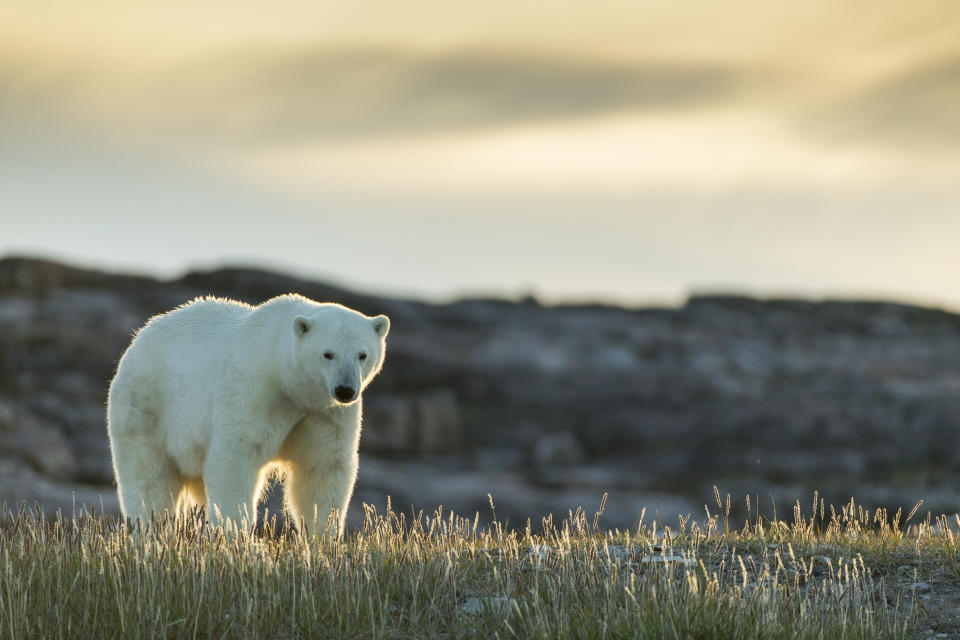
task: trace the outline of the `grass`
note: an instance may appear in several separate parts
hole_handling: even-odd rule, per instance
[[[46,521],[30,509],[6,514],[7,523],[0,531],[0,638],[695,638],[824,638],[901,639],[956,633],[960,625],[949,613],[960,600],[960,541],[942,518],[911,525],[881,510],[868,512],[852,502],[835,511],[814,500],[812,513],[804,514],[798,502],[791,521],[753,517],[735,527],[730,521],[730,500],[716,496],[719,512],[698,521],[680,520],[674,529],[658,529],[642,522],[632,531],[601,531],[582,509],[562,521],[514,531],[438,511],[431,515],[380,514],[367,505],[365,526],[340,541],[267,531],[264,536],[228,535],[197,518],[161,519],[134,533],[110,518],[88,515]],[[932,586],[922,594],[913,585],[922,579]]]

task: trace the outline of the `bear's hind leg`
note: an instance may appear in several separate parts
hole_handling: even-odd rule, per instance
[[[161,516],[166,512],[173,514],[183,486],[180,476],[173,462],[165,453],[162,442],[157,441],[159,435],[157,412],[147,396],[131,392],[129,377],[123,378],[119,372],[117,377],[111,385],[108,402],[108,432],[121,509],[124,516],[133,521],[139,518],[146,520],[152,515]]]
[[[174,515],[178,498],[183,488],[183,483],[172,461],[153,447],[150,443],[137,442],[135,438],[114,438],[112,442],[116,475],[122,512],[127,517],[134,521],[138,518],[146,522],[152,516],[159,517],[167,513]]]

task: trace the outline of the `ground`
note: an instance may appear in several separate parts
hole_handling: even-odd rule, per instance
[[[498,523],[486,528],[441,510],[431,514],[380,513],[365,505],[365,524],[342,540],[305,538],[267,528],[260,538],[229,540],[198,520],[156,522],[135,537],[111,519],[98,516],[43,522],[26,510],[9,515],[0,535],[0,629],[14,637],[46,637],[57,630],[71,636],[177,637],[564,638],[571,637],[690,638],[907,639],[960,637],[960,543],[956,523],[946,518],[911,519],[845,504],[826,520],[796,511],[793,521],[771,521],[761,517],[734,524],[726,503],[718,500],[720,512],[706,520],[678,522],[671,530],[644,524],[632,531],[599,530],[596,515],[578,511],[564,521],[533,524],[529,529],[506,530]]]

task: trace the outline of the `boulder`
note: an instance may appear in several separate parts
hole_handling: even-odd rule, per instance
[[[420,454],[444,453],[455,451],[461,446],[461,421],[457,401],[453,393],[446,389],[430,389],[414,394],[386,394],[379,396],[372,394],[364,409],[364,433],[361,441],[363,449],[375,452],[411,453]]]
[[[533,464],[540,466],[557,466],[562,465],[569,466],[580,465],[586,461],[586,455],[575,435],[569,431],[564,431],[559,433],[542,435],[535,443],[532,454]]]

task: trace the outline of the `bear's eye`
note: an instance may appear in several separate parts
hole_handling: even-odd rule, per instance
[[[328,360],[332,360],[334,359],[334,355],[331,351],[327,351],[323,353],[323,357]]]
[[[367,358],[367,354],[365,353],[360,353],[358,357],[361,361],[365,360]]]

